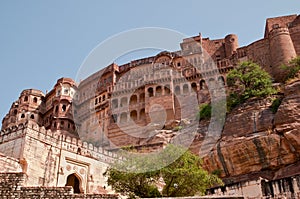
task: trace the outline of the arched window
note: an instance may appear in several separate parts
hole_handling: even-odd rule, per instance
[[[127,113],[122,113],[120,117],[120,123],[126,123],[127,121]]]
[[[34,119],[35,118],[33,114],[30,116],[30,119]]]
[[[170,88],[170,86],[169,85],[165,85],[164,87],[165,95],[169,95],[171,93]]]
[[[161,96],[162,94],[162,87],[161,86],[157,86],[156,89],[156,94],[157,96]]]
[[[22,113],[21,118],[25,118],[25,114],[23,114]]]
[[[149,97],[153,97],[154,96],[154,92],[152,87],[148,88],[148,95]]]
[[[28,100],[28,96],[25,96],[24,98],[24,102],[27,102]]]
[[[112,102],[112,107],[113,109],[118,108],[118,99],[113,99]]]
[[[62,107],[62,112],[65,112],[67,108],[66,104],[65,106],[64,104]]]
[[[36,102],[38,101],[36,97],[34,97],[33,100],[34,103],[38,103]]]
[[[136,95],[132,95],[130,98],[130,105],[138,104],[137,103],[137,96]]]
[[[59,112],[58,111],[58,104],[55,108],[55,113]]]
[[[203,89],[205,89],[205,80],[201,80],[200,83],[200,87],[201,91]]]
[[[130,112],[130,118],[134,121],[138,120],[137,119],[137,112],[138,111],[134,110]]]
[[[17,115],[17,110],[15,109],[13,113],[15,114],[13,115]]]
[[[225,85],[225,80],[223,76],[219,76],[218,79],[219,84],[221,85]]]
[[[180,95],[180,86],[176,86],[175,89],[175,93],[176,95]]]
[[[189,93],[189,89],[187,84],[184,84],[183,87],[183,94],[188,94]]]
[[[126,107],[128,104],[127,97],[123,97],[121,100],[121,102],[120,106],[122,107]]]
[[[196,93],[197,89],[197,85],[194,81],[191,85],[192,88]]]

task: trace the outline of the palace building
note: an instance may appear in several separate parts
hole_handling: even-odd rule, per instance
[[[78,83],[69,78],[60,78],[49,93],[45,93],[35,89],[28,89],[21,92],[19,99],[13,102],[9,111],[2,121],[2,126],[0,136],[0,173],[23,172],[27,176],[22,186],[60,187],[72,186],[74,193],[86,193],[95,194],[106,193],[110,191],[103,175],[109,163],[121,158],[114,152],[119,148],[129,146],[150,151],[157,150],[169,143],[176,137],[180,128],[193,122],[196,118],[195,109],[198,105],[209,102],[215,98],[224,97],[226,86],[226,74],[240,62],[250,60],[258,64],[271,75],[274,81],[280,83],[284,74],[281,65],[300,55],[300,16],[292,15],[267,19],[264,37],[246,46],[239,47],[237,35],[230,34],[220,39],[209,39],[199,35],[185,39],[179,44],[180,50],[173,52],[162,52],[154,56],[132,61],[120,66],[114,63],[95,73]]]

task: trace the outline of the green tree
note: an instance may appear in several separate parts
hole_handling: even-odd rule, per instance
[[[108,177],[107,183],[117,192],[126,195],[130,198],[134,198],[137,196],[145,198],[156,197],[160,197],[161,195],[154,183],[158,180],[158,171],[154,170],[151,166],[153,160],[150,158],[145,158],[142,156],[128,156],[128,154],[124,154],[126,159],[122,161],[116,162],[111,166],[107,169],[104,175]]]
[[[221,185],[222,181],[215,175],[210,174],[201,167],[202,163],[199,157],[184,148],[172,145],[168,145],[163,151],[155,156],[147,156],[147,158],[137,156],[128,158],[124,161],[118,162],[108,168],[105,174],[108,178],[108,183],[115,191],[131,197],[139,196],[140,197],[153,197],[170,196],[174,197],[181,196],[192,196],[196,194],[203,195],[206,189],[213,185]],[[181,154],[178,159],[156,170],[153,170],[153,165],[162,164],[168,160],[177,156]],[[161,194],[156,185],[160,182],[162,178],[165,185],[164,186]],[[139,169],[140,166],[144,168]],[[133,172],[134,170],[138,172]]]
[[[271,78],[269,74],[265,71],[258,65],[252,62],[244,62],[239,64],[236,68],[230,71],[227,76],[227,84],[230,88],[229,99],[228,105],[236,105],[243,102],[248,99],[254,97],[259,97],[259,98],[268,96],[272,94],[276,93],[276,91],[273,87]]]
[[[178,197],[200,195],[204,195],[207,188],[208,188],[214,185],[223,185],[222,181],[216,175],[210,174],[202,168],[202,161],[200,157],[194,154],[187,149],[182,156],[172,163],[165,167],[160,170],[160,176],[164,179],[165,185],[162,192],[163,196],[170,197]],[[166,154],[176,153],[180,153],[185,149],[177,147],[173,145],[169,145],[171,146],[166,149]]]
[[[285,81],[289,81],[287,80],[292,79],[296,77],[300,70],[300,57],[297,57],[293,59],[286,65],[282,65],[282,67],[286,72],[287,70],[287,73],[285,77]]]

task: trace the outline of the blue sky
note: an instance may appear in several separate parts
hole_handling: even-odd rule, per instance
[[[230,33],[238,34],[240,45],[246,45],[262,37],[266,18],[283,15],[298,14],[300,9],[299,1],[295,0],[284,1],[280,0],[265,1],[257,0],[247,1],[229,0],[225,1],[219,0],[202,1],[198,0],[153,0],[149,1],[133,0],[102,0],[51,0],[46,1],[34,0],[19,1],[13,0],[0,0],[0,65],[1,69],[0,76],[0,118],[4,116],[9,109],[12,102],[17,99],[22,90],[28,88],[35,88],[44,91],[51,90],[57,79],[64,76],[74,78],[81,64],[93,48],[112,35],[134,28],[151,27],[159,27],[172,29],[189,36],[197,35],[200,31],[204,37],[221,38]]]

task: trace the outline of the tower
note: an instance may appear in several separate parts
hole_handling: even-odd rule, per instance
[[[34,89],[27,89],[22,91],[18,100],[13,103],[8,113],[5,117],[2,122],[2,129],[6,129],[7,128],[11,126],[9,125],[15,125],[21,123],[25,123],[29,120],[33,121],[39,125],[42,125],[43,121],[41,115],[43,111],[43,107],[42,106],[44,99],[44,95],[41,91]]]
[[[51,122],[51,126],[50,129],[53,130],[59,130],[65,134],[69,134],[71,136],[75,137],[79,136],[75,133],[75,125],[73,120],[72,109],[72,102],[73,96],[75,93],[75,83],[72,79],[68,78],[63,78],[59,79],[54,87],[53,92],[55,92],[51,94],[54,96],[46,99],[52,101],[52,117],[50,118]]]
[[[225,53],[227,58],[229,58],[234,54],[235,54],[238,47],[239,47],[238,43],[238,39],[237,35],[233,34],[230,34],[225,37]]]
[[[292,40],[290,36],[289,29],[286,27],[281,27],[277,24],[274,24],[268,36],[269,37],[269,41],[270,51],[272,72],[271,73],[276,82],[282,82],[285,75],[285,72],[281,67],[282,64],[287,64],[291,59],[296,57],[296,53]]]

